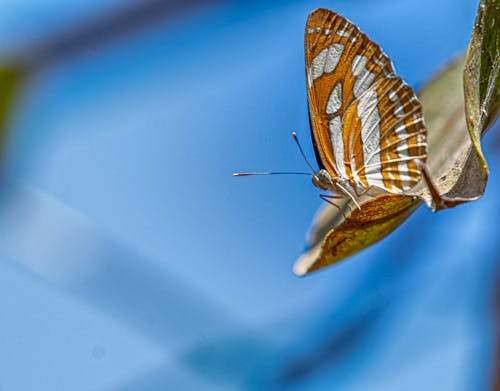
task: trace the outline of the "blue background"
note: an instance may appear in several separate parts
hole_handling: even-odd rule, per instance
[[[232,178],[233,171],[307,169],[289,134],[296,130],[310,159],[314,158],[309,135],[303,53],[304,24],[310,10],[320,6],[334,9],[360,26],[393,59],[398,73],[416,88],[467,47],[478,1],[472,0],[434,0],[223,2],[206,3],[170,18],[159,18],[105,42],[97,40],[75,48],[72,54],[37,63],[37,48],[75,26],[84,25],[138,1],[0,1],[0,62],[21,56],[32,64],[10,117],[0,196],[0,390],[233,390],[237,389],[344,390],[477,390],[488,388],[493,374],[496,346],[496,285],[498,281],[500,184],[497,131],[485,136],[485,149],[492,173],[485,196],[479,201],[435,214],[422,207],[389,238],[345,262],[305,278],[294,277],[290,269],[303,248],[305,233],[321,201],[307,176]]]

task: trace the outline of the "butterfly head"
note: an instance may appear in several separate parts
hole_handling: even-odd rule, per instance
[[[313,174],[312,175],[312,181],[314,185],[315,186],[323,190],[329,190],[333,188],[334,186],[333,180],[331,176],[327,170],[323,169],[322,169],[317,172]]]

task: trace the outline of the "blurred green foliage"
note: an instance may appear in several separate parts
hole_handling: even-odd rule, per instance
[[[13,65],[11,66],[1,65],[0,68],[0,153],[2,153],[5,145],[5,141],[7,134],[7,126],[15,99],[15,96],[18,89],[20,78],[20,73],[17,67]]]

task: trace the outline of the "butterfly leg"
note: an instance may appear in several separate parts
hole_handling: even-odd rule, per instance
[[[368,192],[373,189],[373,187],[369,187],[358,193],[355,188],[355,191],[354,189],[357,198],[358,198],[366,194],[367,194],[371,196],[374,196]]]
[[[332,203],[332,199],[345,199],[344,197],[337,195],[320,194],[320,198],[324,201],[330,204],[339,210],[342,214],[345,220],[349,219],[348,218],[341,207],[333,202]]]
[[[339,183],[338,182],[334,184],[340,191],[350,198],[357,208],[361,211],[361,208],[359,204],[356,199],[356,196],[352,194],[351,193],[350,191]]]

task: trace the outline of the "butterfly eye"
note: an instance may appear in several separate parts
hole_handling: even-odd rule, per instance
[[[312,181],[314,185],[315,186],[323,190],[327,190],[331,188],[332,182],[330,175],[324,170],[320,170],[320,171],[312,175]]]
[[[322,185],[320,181],[318,176],[315,174],[313,174],[312,177],[312,182],[314,186],[319,188],[323,190],[326,190]]]

